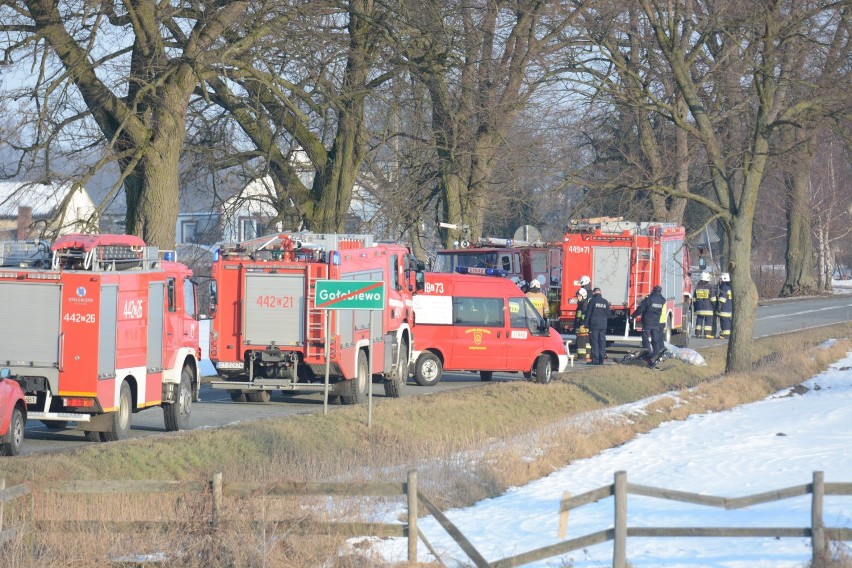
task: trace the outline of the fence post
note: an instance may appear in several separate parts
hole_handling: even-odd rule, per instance
[[[408,512],[408,563],[417,563],[418,527],[417,529],[418,505],[417,470],[410,470],[408,474],[406,488]]]
[[[627,506],[627,475],[625,471],[617,471],[614,476],[614,534],[613,557],[613,568],[626,568]]]
[[[812,565],[819,566],[827,559],[827,552],[823,518],[824,480],[824,472],[820,471],[813,472],[812,495],[811,529],[812,547]]]
[[[220,519],[223,496],[223,475],[220,471],[213,474],[212,487],[212,525],[214,528],[218,526]]]
[[[569,511],[560,511],[560,514],[558,530],[558,539],[565,539],[567,534],[567,530],[569,515]],[[563,501],[568,499],[572,496],[571,492],[564,492],[562,499]]]

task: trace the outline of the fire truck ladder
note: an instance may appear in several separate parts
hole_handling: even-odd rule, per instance
[[[631,305],[635,308],[638,304],[640,296],[644,290],[649,294],[652,280],[652,273],[654,262],[654,248],[653,243],[648,247],[640,247],[638,241],[634,239],[633,253],[635,260],[632,278],[633,284],[633,295]],[[627,317],[625,327],[625,338],[629,335],[630,321]]]
[[[324,358],[326,317],[329,317],[328,310],[319,309],[315,308],[316,289],[315,284],[316,280],[328,278],[328,265],[324,263],[308,265],[306,279],[307,277],[307,332],[305,350],[305,356],[309,358]]]

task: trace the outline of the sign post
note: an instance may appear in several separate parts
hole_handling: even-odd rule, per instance
[[[372,311],[377,310],[384,310],[385,300],[385,282],[379,281],[332,280],[316,280],[315,285],[315,308],[326,310],[358,309],[370,311],[370,317],[368,347],[368,375],[367,379],[368,393],[368,428],[371,428],[372,406],[373,333]],[[325,370],[324,413],[327,415],[330,363],[329,357],[330,317],[326,312],[325,355],[326,361]]]

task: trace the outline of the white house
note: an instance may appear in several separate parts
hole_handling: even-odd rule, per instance
[[[24,240],[32,238],[45,238],[50,239],[69,233],[88,233],[97,232],[98,218],[96,207],[89,194],[83,186],[75,182],[60,182],[47,184],[29,181],[31,182],[0,182],[0,238],[7,240]]]
[[[176,243],[194,243],[237,242],[253,238],[270,230],[266,223],[278,214],[271,203],[274,192],[271,178],[267,177],[254,180],[217,206],[193,206],[189,199],[184,199],[177,221],[176,232]]]

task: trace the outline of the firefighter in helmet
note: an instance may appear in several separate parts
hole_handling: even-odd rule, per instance
[[[592,288],[590,276],[584,275],[578,279],[578,284],[586,290],[586,294],[587,298],[592,296]]]
[[[716,314],[719,318],[720,338],[729,338],[731,331],[732,322],[733,300],[729,273],[725,272],[720,275],[718,290],[716,297]]]
[[[536,277],[529,282],[529,290],[526,295],[537,310],[542,318],[548,318],[550,313],[549,301],[546,295],[541,290],[541,284]]]
[[[714,294],[709,284],[710,276],[708,272],[702,272],[700,276],[700,280],[693,293],[693,308],[696,316],[695,333],[695,337],[713,338],[713,334]]]
[[[577,356],[589,363],[591,362],[591,353],[589,347],[589,329],[585,323],[584,316],[588,301],[589,295],[585,288],[582,287],[577,290],[575,295],[577,303],[577,308],[575,313],[574,326],[573,330],[576,336],[577,346]]]

